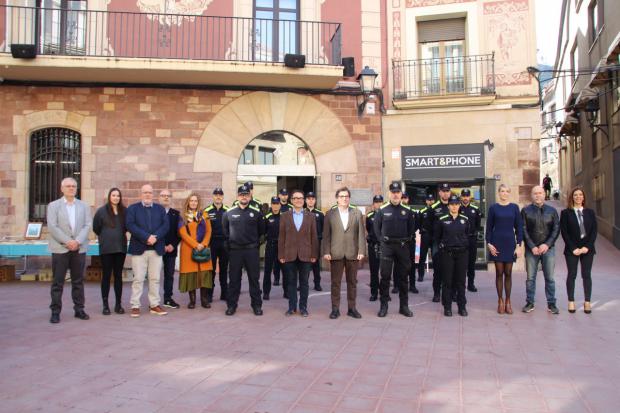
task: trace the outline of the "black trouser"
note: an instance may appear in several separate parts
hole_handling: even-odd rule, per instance
[[[278,259],[278,240],[268,240],[265,247],[264,269],[263,284],[263,292],[265,295],[269,295],[271,291],[272,282],[271,281],[271,274],[274,273],[274,280],[279,283],[281,267],[280,262]]]
[[[245,268],[248,278],[251,301],[252,308],[260,308],[262,305],[261,291],[259,282],[260,278],[259,263],[260,265],[259,250],[257,246],[253,248],[231,249],[229,254],[230,262],[230,282],[227,300],[228,307],[237,308],[241,288],[242,270]]]
[[[432,254],[433,270],[433,283],[432,281],[434,296],[440,296],[441,292],[442,280],[441,270],[442,272],[441,264],[438,247],[433,243],[431,250]]]
[[[221,290],[220,299],[226,299],[228,290],[228,275],[229,257],[229,253],[226,249],[224,240],[215,239],[211,241],[211,252],[213,269],[214,273],[219,263],[219,282]],[[210,290],[210,296],[211,298],[214,290]],[[213,285],[215,288],[215,274]]]
[[[163,262],[163,280],[164,298],[164,302],[168,301],[172,299],[173,291],[174,279],[176,256],[176,254],[164,254],[162,258]]]
[[[307,310],[307,303],[309,292],[309,286],[308,282],[311,263],[297,260],[284,263],[284,271],[288,280],[288,290],[289,310],[296,311],[298,302],[297,289],[298,282],[299,284],[299,310]]]
[[[469,237],[468,254],[467,273],[467,277],[468,285],[473,286],[475,277],[475,266],[477,255],[477,237]]]
[[[66,273],[69,268],[72,287],[71,293],[75,311],[83,311],[85,302],[84,293],[84,283],[85,253],[80,253],[77,251],[70,251],[66,253],[52,253],[52,267],[53,279],[51,287],[51,301],[50,308],[53,314],[60,314],[62,307],[62,296]]]
[[[368,256],[370,272],[370,283],[371,295],[374,296],[378,295],[379,287],[379,280],[380,260],[378,254],[380,246],[378,243],[370,242],[368,244]]]
[[[423,276],[425,272],[427,258],[429,250],[431,246],[432,240],[430,234],[422,233],[421,238],[420,251],[418,267],[418,275]]]
[[[572,254],[568,255],[565,255],[566,264],[568,273],[566,283],[568,298],[569,301],[575,301],[574,297],[575,283],[577,275],[577,268],[579,263],[581,263],[581,274],[583,282],[584,294],[584,301],[591,301],[592,280],[591,277],[591,270],[593,262],[594,254],[589,252],[589,253],[576,256]]]
[[[320,258],[315,261],[316,262],[311,264],[311,268],[313,273],[313,279],[314,285],[315,287],[319,286],[321,281],[321,277],[320,272],[321,272],[321,268],[320,264],[321,262]],[[319,238],[319,243],[318,248],[319,252],[321,249],[321,241]]]
[[[107,304],[110,288],[110,280],[113,273],[114,276],[114,282],[115,302],[120,306],[123,286],[122,273],[126,255],[125,253],[112,253],[110,254],[101,254],[102,271],[101,292],[103,301]]]
[[[464,309],[466,304],[465,289],[465,284],[468,254],[467,248],[461,249],[447,249],[443,250],[438,253],[442,276],[442,301],[444,308],[451,308],[452,304],[452,292],[456,289],[457,304],[459,309]]]
[[[415,254],[416,246],[415,240],[410,243],[410,256],[411,264],[409,272],[409,288],[411,289],[415,289],[416,275]]]
[[[411,267],[410,248],[408,241],[403,243],[381,243],[381,260],[380,297],[382,304],[387,304],[389,300],[390,286],[390,279],[392,275],[392,268],[394,267],[396,276],[396,280],[399,291],[400,306],[404,307],[408,306],[408,294],[407,275]]]

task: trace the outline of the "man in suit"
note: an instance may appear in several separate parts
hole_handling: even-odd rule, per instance
[[[84,310],[84,285],[83,281],[86,251],[88,247],[88,237],[92,222],[89,206],[76,198],[77,188],[77,182],[74,178],[68,177],[61,181],[61,190],[63,197],[50,203],[47,208],[47,222],[50,235],[48,243],[49,250],[52,254],[52,263],[53,281],[51,287],[51,323],[59,323],[62,304],[62,295],[66,272],[70,270],[72,289],[72,297],[74,304],[74,317],[84,320],[88,320],[89,316]]]
[[[296,312],[298,300],[297,293],[297,286],[299,282],[299,313],[304,317],[308,317],[307,304],[309,289],[308,279],[312,264],[318,260],[319,247],[315,215],[304,209],[304,193],[300,190],[293,190],[291,194],[293,205],[292,209],[282,214],[280,221],[278,243],[278,257],[286,274],[289,302],[289,307],[285,315],[290,316]]]
[[[132,256],[132,266],[134,277],[132,285],[131,306],[131,317],[139,317],[144,280],[148,272],[149,290],[148,294],[150,313],[156,315],[164,315],[168,314],[160,306],[159,288],[162,263],[162,257],[165,251],[165,238],[168,233],[170,224],[164,207],[153,202],[153,187],[147,184],[141,187],[141,201],[128,206],[126,214],[126,226],[131,235],[128,251]]]
[[[334,319],[339,318],[340,293],[343,270],[346,274],[348,311],[346,315],[358,319],[362,317],[356,308],[356,295],[357,271],[359,263],[366,254],[366,248],[365,229],[363,221],[363,216],[360,210],[350,205],[350,191],[346,186],[336,190],[337,205],[327,212],[324,224],[322,248],[322,256],[330,262],[331,278],[331,291],[332,311],[329,318]]]
[[[159,196],[160,204],[164,207],[169,223],[169,229],[165,237],[165,243],[163,259],[164,289],[164,307],[179,309],[179,304],[174,301],[172,297],[173,293],[174,276],[176,259],[178,251],[178,246],[180,239],[178,232],[179,211],[170,207],[172,195],[169,190],[165,189],[160,192]]]

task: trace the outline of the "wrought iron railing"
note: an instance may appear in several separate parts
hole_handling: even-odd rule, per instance
[[[495,94],[494,54],[478,55],[412,60],[393,60],[394,99],[413,99],[430,96],[457,95],[490,95]]]
[[[187,15],[42,8],[0,5],[0,53],[11,53],[10,44],[28,44],[36,46],[37,54],[48,55],[71,55],[122,58],[147,58],[265,62],[283,62],[286,53],[305,55],[306,64],[323,65],[341,65],[341,23],[193,15]]]

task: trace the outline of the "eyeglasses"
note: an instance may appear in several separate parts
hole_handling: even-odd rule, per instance
[[[301,197],[293,197],[290,199],[295,200],[302,200],[305,198]]]
[[[348,195],[338,195],[338,198],[350,198],[350,196]]]

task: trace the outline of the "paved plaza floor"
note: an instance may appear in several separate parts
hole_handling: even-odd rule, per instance
[[[0,284],[0,412],[184,412],[278,413],[283,412],[465,412],[616,412],[620,410],[620,268],[620,254],[607,240],[599,238],[593,273],[593,313],[587,316],[582,310],[583,289],[579,280],[577,289],[578,313],[568,314],[565,284],[566,274],[563,256],[558,256],[556,270],[558,305],[562,313],[554,316],[546,311],[542,275],[538,279],[537,307],[530,315],[519,312],[525,297],[525,273],[513,273],[513,315],[497,315],[493,273],[478,271],[478,293],[468,293],[469,317],[444,318],[439,305],[431,302],[432,289],[429,277],[419,284],[420,295],[409,295],[414,318],[405,318],[397,313],[397,298],[394,294],[387,319],[377,318],[378,303],[369,303],[368,269],[359,271],[358,308],[364,317],[359,321],[346,316],[331,321],[329,291],[311,293],[308,318],[283,316],[287,307],[278,286],[264,305],[265,316],[257,317],[251,314],[246,284],[238,311],[234,317],[224,316],[225,304],[217,300],[211,309],[187,309],[188,296],[174,295],[183,307],[162,317],[145,314],[135,320],[126,315],[101,316],[99,284],[86,284],[86,309],[92,320],[84,321],[74,318],[68,288],[64,293],[64,308],[59,325],[49,324],[49,284],[19,282]],[[130,286],[125,283],[124,304],[127,310]],[[329,290],[328,273],[323,272],[323,288]]]

